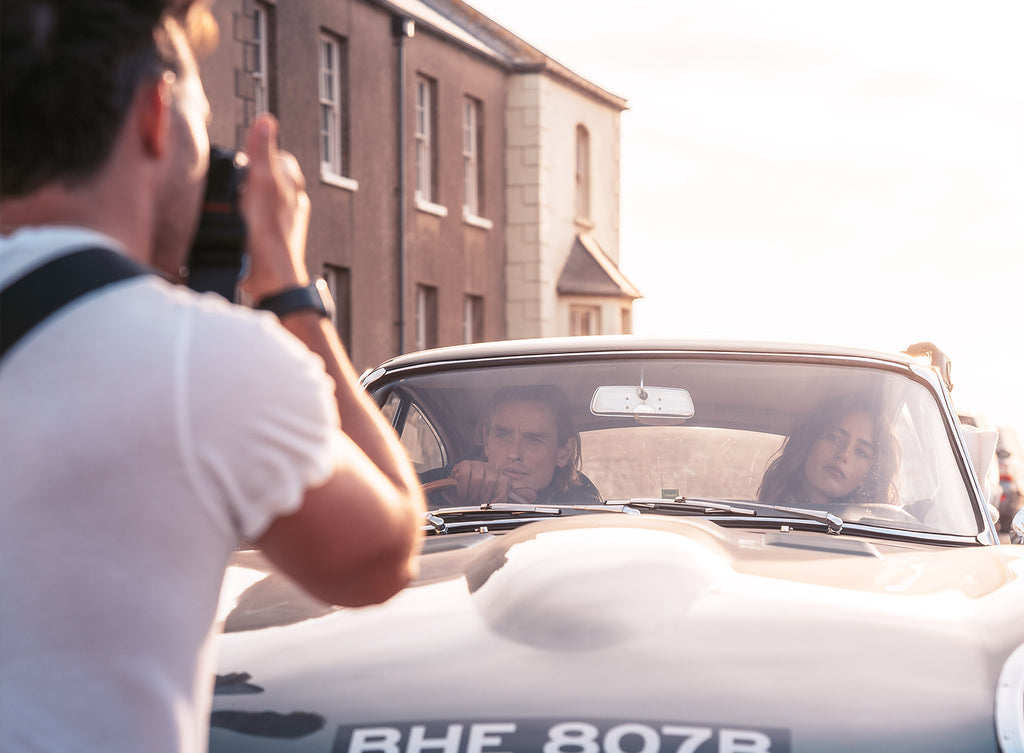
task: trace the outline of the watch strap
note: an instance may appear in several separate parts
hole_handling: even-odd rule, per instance
[[[333,304],[327,283],[323,278],[317,278],[305,286],[295,286],[261,299],[257,304],[256,308],[269,311],[275,314],[280,318],[299,311],[312,311],[325,318],[331,318],[333,311]]]

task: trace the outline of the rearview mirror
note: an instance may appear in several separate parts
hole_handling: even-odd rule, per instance
[[[694,404],[688,391],[680,388],[672,388],[633,386],[600,386],[594,392],[591,403],[591,411],[594,415],[617,416],[631,416],[639,420],[648,419],[688,419],[694,416]]]

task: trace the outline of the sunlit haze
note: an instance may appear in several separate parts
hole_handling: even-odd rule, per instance
[[[914,341],[932,340],[952,357],[956,404],[1024,430],[1022,275],[1024,271],[1024,78],[1024,5],[1003,0],[962,3],[886,0],[836,4],[810,0],[639,0],[626,4],[604,0],[470,0],[471,4],[554,59],[629,102],[622,119],[621,268],[646,296],[635,307],[636,333],[838,343],[898,352]]]

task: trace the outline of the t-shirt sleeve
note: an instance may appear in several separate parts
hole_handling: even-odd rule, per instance
[[[237,536],[250,540],[258,539],[276,517],[294,512],[300,506],[305,490],[326,482],[341,460],[342,439],[332,379],[325,373],[322,360],[277,323],[276,316],[207,302],[197,310],[182,377],[184,421],[192,440],[186,443],[186,452],[191,451],[198,485],[210,504],[221,505]]]

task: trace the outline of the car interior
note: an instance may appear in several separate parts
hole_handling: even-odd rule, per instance
[[[830,363],[649,355],[566,360],[504,366],[468,364],[465,368],[410,375],[386,383],[374,396],[395,428],[422,479],[435,479],[457,461],[478,456],[477,427],[482,410],[498,388],[509,385],[556,384],[568,397],[581,439],[583,470],[606,500],[701,498],[714,500],[755,501],[766,468],[800,420],[826,397],[851,393],[871,393],[895,435],[900,451],[898,512],[884,507],[859,514],[881,518],[880,523],[964,535],[977,535],[980,524],[964,491],[960,462],[950,452],[950,437],[932,390],[903,372]]]

